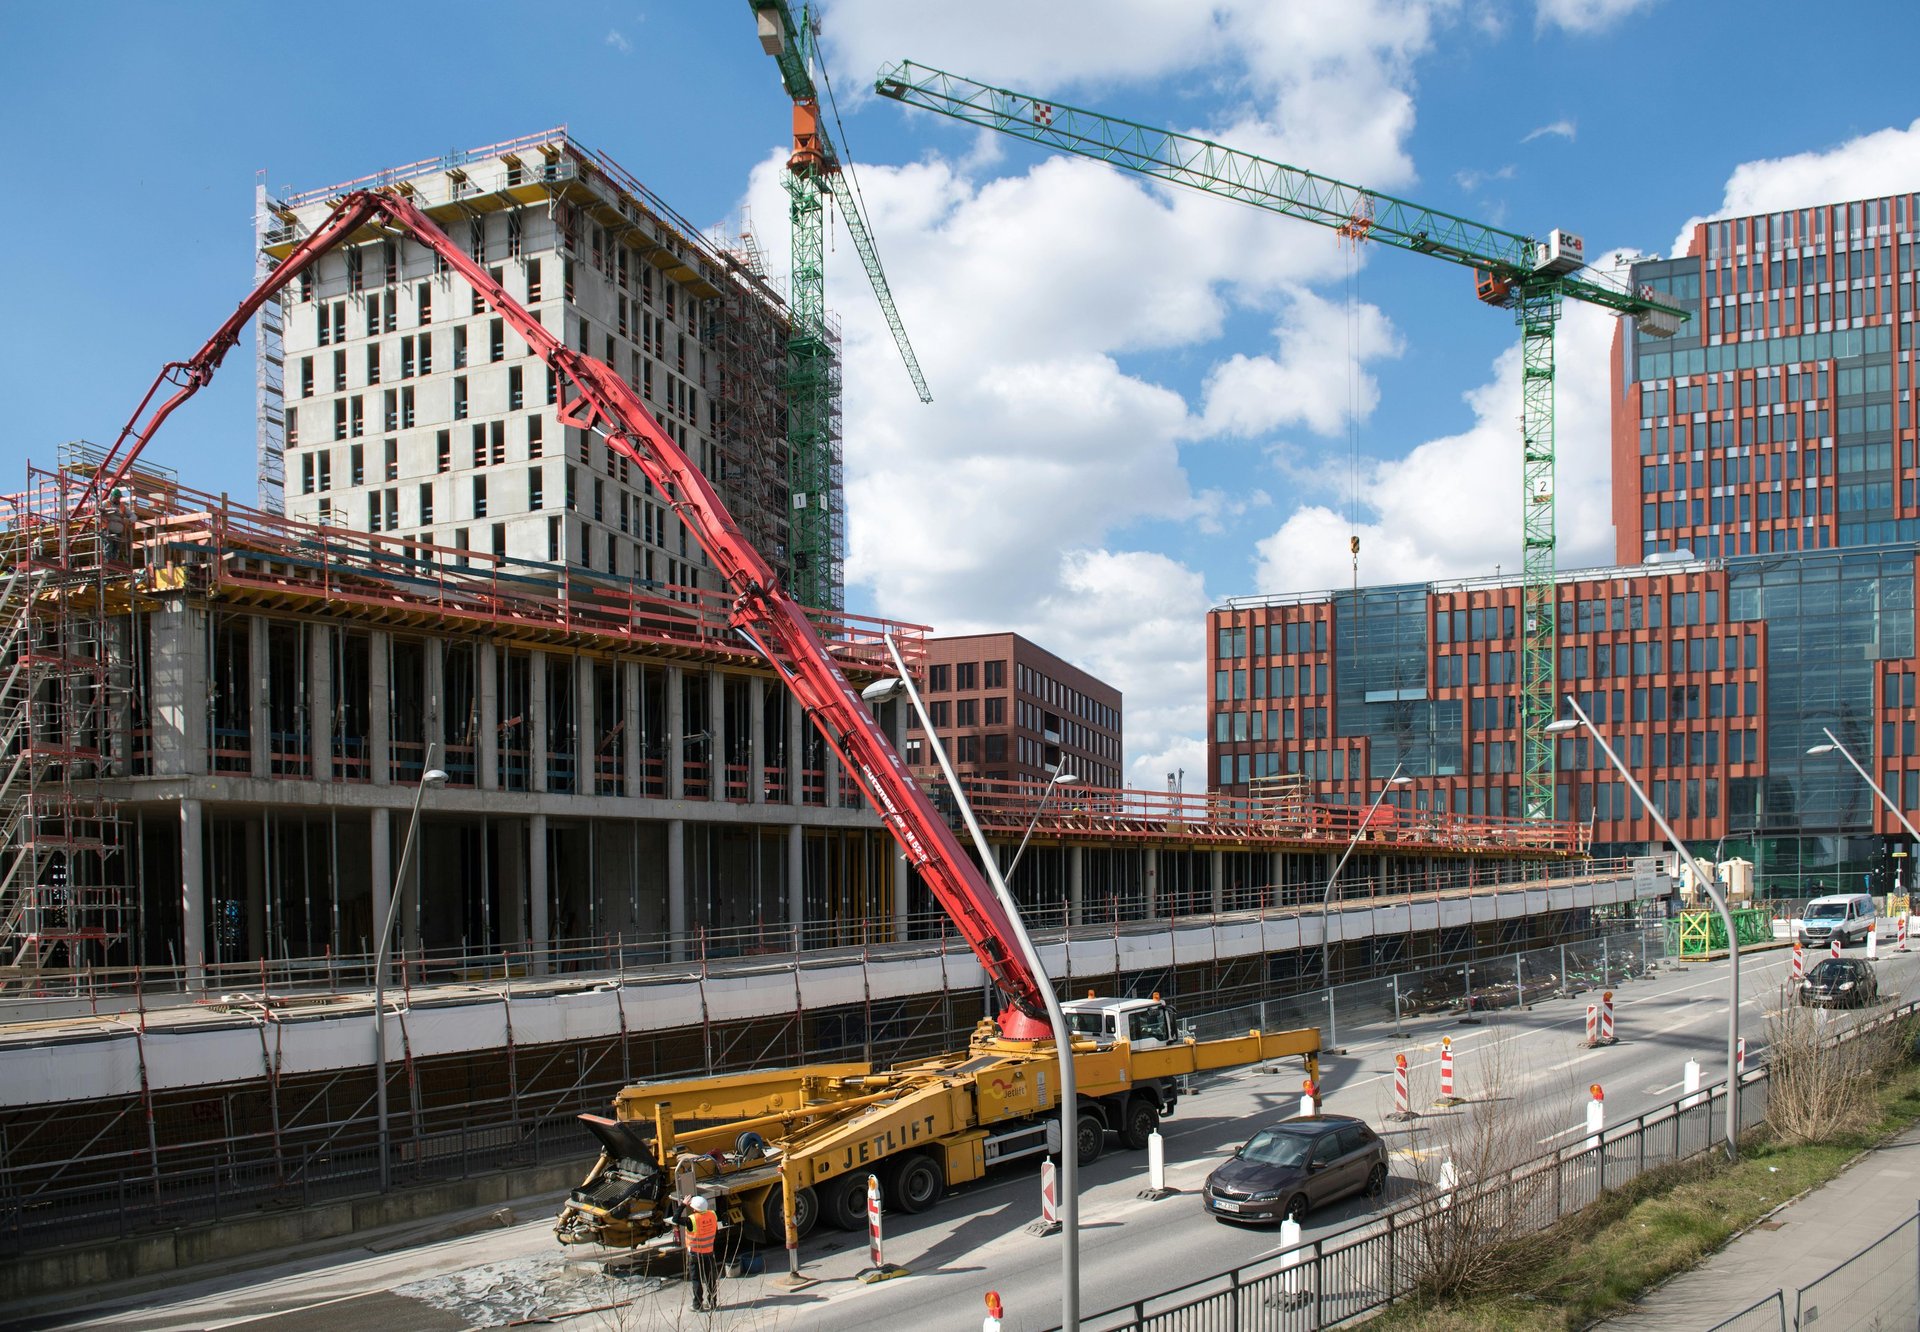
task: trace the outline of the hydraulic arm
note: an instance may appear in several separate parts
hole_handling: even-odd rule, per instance
[[[565,425],[595,432],[641,469],[706,552],[734,595],[731,622],[763,654],[816,724],[980,959],[987,973],[1014,1005],[1000,1016],[1001,1032],[1014,1039],[1049,1039],[1042,985],[1020,957],[1006,912],[843,674],[805,611],[739,529],[712,487],[618,373],[602,362],[567,346],[514,299],[419,208],[397,195],[362,190],[345,196],[333,211],[241,305],[192,359],[167,365],[80,496],[75,511],[83,514],[116,484],[169,415],[208,382],[251,316],[276,291],[312,266],[321,254],[352,237],[409,236],[435,253],[504,319],[561,380],[559,419]],[[148,416],[149,406],[168,383],[178,387]]]

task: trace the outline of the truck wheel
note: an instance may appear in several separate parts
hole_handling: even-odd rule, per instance
[[[1091,1111],[1085,1111],[1079,1115],[1077,1137],[1077,1163],[1081,1166],[1092,1165],[1101,1155],[1105,1147],[1106,1126],[1098,1114]]]
[[[1131,1101],[1126,1112],[1121,1136],[1126,1147],[1135,1151],[1147,1149],[1151,1135],[1157,1130],[1160,1120],[1160,1114],[1156,1105],[1148,1098],[1141,1096]]]
[[[776,1186],[767,1196],[762,1227],[771,1247],[783,1246],[785,1237],[782,1189]],[[819,1202],[814,1190],[803,1186],[795,1195],[795,1222],[798,1236],[803,1239],[812,1231],[819,1218]]]
[[[899,1161],[889,1174],[886,1199],[905,1213],[918,1214],[928,1211],[943,1197],[945,1189],[944,1173],[938,1161],[925,1153],[910,1153]]]
[[[842,1230],[851,1231],[864,1229],[866,1225],[867,1199],[866,1174],[854,1174],[831,1180],[820,1186],[822,1219],[829,1225]]]

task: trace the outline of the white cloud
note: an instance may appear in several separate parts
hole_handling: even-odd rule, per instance
[[[1553,122],[1539,126],[1522,137],[1522,144],[1532,142],[1543,137],[1561,137],[1573,142],[1577,134],[1577,127],[1571,119],[1564,118]]]
[[[1652,7],[1658,0],[1538,0],[1538,23],[1540,27],[1556,26],[1576,35],[1587,35],[1603,31],[1629,15]]]
[[[1300,293],[1274,331],[1279,355],[1248,356],[1239,352],[1215,366],[1206,381],[1200,433],[1250,437],[1298,423],[1323,436],[1335,436],[1352,421],[1365,419],[1378,403],[1378,381],[1364,369],[1366,361],[1399,355],[1402,347],[1386,316],[1373,305],[1357,305],[1351,310],[1306,292]]]
[[[632,43],[626,36],[617,29],[610,29],[604,40],[604,44],[613,48],[623,55],[631,54],[632,49]]]
[[[1519,572],[1521,556],[1520,429],[1520,353],[1516,344],[1495,361],[1492,378],[1464,395],[1475,421],[1462,433],[1417,444],[1404,457],[1367,463],[1359,490],[1372,514],[1358,529],[1362,540],[1359,575],[1361,585]],[[1594,307],[1569,302],[1558,330],[1556,349],[1557,551],[1562,569],[1610,564],[1615,553],[1610,504],[1609,356],[1614,316]],[[1257,544],[1256,592],[1322,591],[1353,584],[1348,542],[1355,525],[1321,505],[1296,508],[1273,534]]]
[[[1454,179],[1459,188],[1468,192],[1477,192],[1482,185],[1494,182],[1509,181],[1514,178],[1516,169],[1512,164],[1507,164],[1492,171],[1463,170],[1456,173]]]
[[[1740,164],[1729,178],[1721,205],[1709,215],[1692,217],[1676,236],[1672,252],[1675,257],[1685,254],[1696,224],[1714,217],[1739,216],[1826,204],[1909,191],[1920,174],[1920,118],[1905,128],[1891,127],[1857,137],[1832,148]]]

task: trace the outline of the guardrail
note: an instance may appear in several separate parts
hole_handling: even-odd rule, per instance
[[[1085,1332],[1311,1332],[1359,1316],[1411,1292],[1416,1276],[1414,1227],[1433,1224],[1434,1197],[1425,1193],[1377,1217],[1286,1251],[1082,1319]],[[1724,1107],[1725,1080],[1635,1117],[1575,1146],[1550,1150],[1497,1179],[1465,1183],[1453,1193],[1456,1208],[1489,1201],[1509,1209],[1515,1234],[1542,1230],[1654,1168],[1696,1158],[1725,1144]],[[1742,1133],[1765,1121],[1771,1072],[1765,1064],[1741,1077],[1740,1120]],[[1908,1018],[1920,1011],[1919,999],[1836,1033],[1835,1040],[1846,1040],[1871,1027]]]
[[[1790,1310],[1786,1289],[1778,1289],[1713,1326],[1708,1332],[1802,1332],[1810,1328],[1884,1329],[1920,1327],[1920,1206],[1917,1202],[1915,1214],[1805,1286],[1794,1289]]]

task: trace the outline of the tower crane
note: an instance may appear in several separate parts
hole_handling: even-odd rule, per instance
[[[875,90],[882,95],[977,126],[1337,230],[1355,242],[1377,242],[1474,269],[1476,294],[1482,302],[1512,311],[1522,336],[1523,634],[1521,689],[1524,811],[1533,820],[1553,817],[1555,747],[1545,728],[1555,712],[1554,339],[1563,299],[1579,300],[1632,316],[1641,330],[1663,338],[1677,333],[1688,313],[1654,299],[1649,291],[1627,292],[1578,275],[1585,263],[1579,235],[1555,229],[1542,241],[1221,145],[904,61],[881,70]]]
[[[838,469],[833,446],[840,400],[839,368],[826,324],[824,290],[824,195],[835,198],[920,401],[932,398],[897,309],[859,200],[847,179],[843,159],[822,125],[818,93],[811,70],[817,29],[805,8],[798,23],[786,0],[750,0],[763,50],[775,59],[793,107],[793,148],[784,182],[790,201],[792,264],[786,386],[792,589],[803,604],[838,609],[844,600],[840,570],[844,550],[833,498]]]

